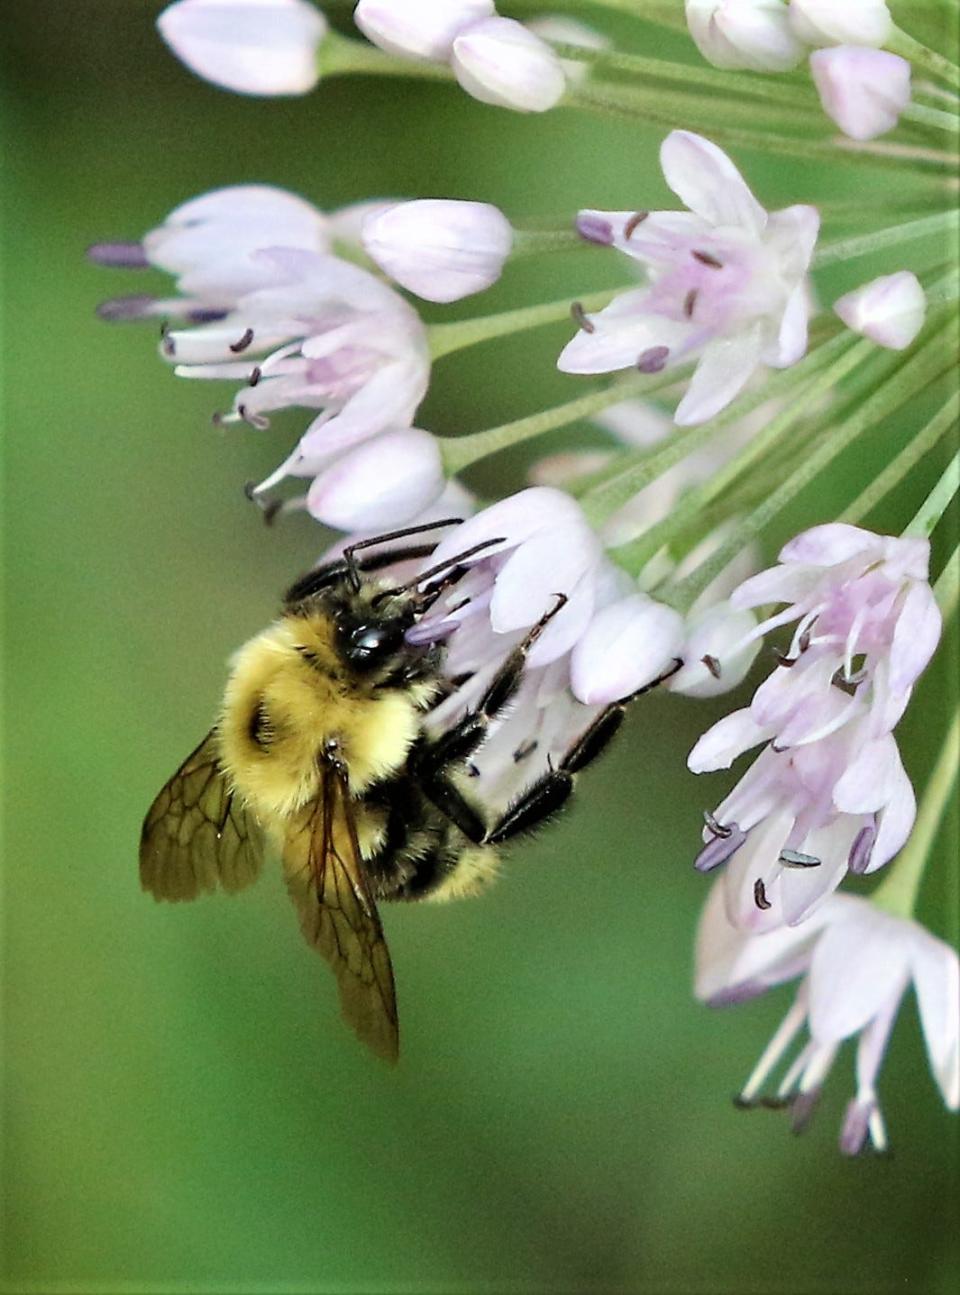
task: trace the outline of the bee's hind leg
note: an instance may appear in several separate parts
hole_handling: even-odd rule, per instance
[[[628,706],[637,698],[656,687],[679,670],[684,662],[676,658],[669,668],[657,678],[624,699],[606,706],[567,750],[556,767],[551,768],[518,797],[491,828],[484,840],[485,844],[499,844],[539,826],[561,809],[573,791],[577,774],[602,753],[621,726]]]

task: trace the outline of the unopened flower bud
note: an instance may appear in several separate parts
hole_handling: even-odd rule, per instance
[[[672,691],[699,698],[715,696],[731,690],[740,684],[748,672],[761,646],[760,637],[748,638],[757,625],[753,613],[734,608],[726,601],[714,605],[693,616],[688,624],[681,654],[686,664],[665,684]]]
[[[611,44],[606,37],[584,23],[565,15],[547,14],[530,20],[525,24],[528,29],[543,40],[597,51],[605,49]],[[569,83],[579,84],[589,74],[591,65],[588,61],[581,61],[573,59],[561,59],[561,66]]]
[[[926,299],[923,289],[915,275],[907,270],[880,277],[841,297],[834,305],[835,312],[848,327],[888,349],[903,350],[913,342],[923,326],[926,310]]]
[[[448,59],[454,38],[466,26],[495,14],[494,0],[359,0],[354,11],[354,21],[367,38],[386,52],[402,57],[432,60]]]
[[[452,67],[457,80],[468,93],[482,102],[526,112],[543,112],[555,106],[564,94],[566,81],[560,61],[547,44],[520,23],[512,19],[492,17],[474,24],[459,34],[453,42]]]
[[[317,49],[328,29],[324,16],[307,0],[178,0],[163,11],[157,19],[157,27],[170,49],[191,71],[218,86],[244,94],[261,96],[298,95],[310,91],[318,80]]]
[[[847,44],[879,48],[887,42],[893,30],[893,23],[886,0],[790,0],[789,17],[793,30],[798,37],[809,45],[824,46]]]
[[[428,432],[413,428],[384,433],[362,443],[322,471],[313,482],[308,492],[307,507],[311,515],[328,526],[347,531],[364,531],[389,528],[409,521],[435,501],[444,489],[445,481],[438,443]]]
[[[897,125],[900,114],[911,101],[910,64],[897,55],[881,50],[844,45],[815,51],[810,57],[811,72],[825,111],[848,137],[858,140],[869,140],[890,131]]]
[[[420,297],[436,302],[451,302],[486,289],[498,279],[513,242],[512,226],[500,210],[491,204],[456,200],[425,199],[396,204],[369,217],[363,226],[362,241],[366,252],[391,278]]]
[[[795,67],[803,57],[804,49],[790,25],[788,11],[782,0],[686,0],[686,17],[691,36],[705,59],[717,67],[725,69],[743,69],[761,72],[781,72]]]
[[[571,688],[577,699],[586,704],[605,704],[622,699],[655,681],[679,657],[684,635],[683,618],[677,611],[641,593],[635,593],[609,604],[598,612],[574,648],[571,659]]]

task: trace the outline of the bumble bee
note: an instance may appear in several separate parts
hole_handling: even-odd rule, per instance
[[[286,880],[306,940],[331,964],[338,983],[343,1015],[362,1040],[387,1061],[397,1059],[399,1038],[393,971],[376,905],[379,899],[444,899],[474,894],[497,874],[497,845],[538,824],[558,809],[572,790],[574,776],[610,739],[623,717],[623,702],[604,709],[565,755],[491,824],[466,795],[459,775],[520,686],[527,652],[566,600],[563,595],[507,656],[475,706],[439,737],[426,732],[424,718],[444,692],[441,645],[408,642],[408,632],[444,591],[464,575],[466,559],[500,540],[487,541],[403,585],[392,584],[381,574],[388,565],[429,556],[433,544],[357,557],[358,550],[459,521],[452,519],[356,543],[340,559],[309,572],[286,592],[281,618],[241,648],[234,658],[218,722],[160,791],[145,817],[140,844],[141,885],[158,900],[189,900],[206,891],[239,892],[257,878],[267,844],[281,853]]]

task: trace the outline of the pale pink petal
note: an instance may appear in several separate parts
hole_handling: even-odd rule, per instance
[[[909,689],[927,666],[938,645],[942,630],[942,616],[931,588],[926,582],[918,582],[911,585],[904,600],[895,628],[889,656],[889,686],[892,692],[899,693]]]
[[[911,98],[910,64],[900,56],[881,50],[844,45],[815,51],[810,57],[811,73],[825,111],[848,137],[861,141],[873,139],[894,129]]]
[[[781,894],[783,918],[788,925],[806,924],[809,918],[837,888],[847,873],[849,852],[860,826],[859,819],[841,818],[834,823],[809,833],[802,844],[801,852],[822,861],[817,867],[783,866],[781,878]]]
[[[461,86],[471,95],[482,102],[525,112],[543,112],[555,106],[566,91],[566,79],[560,62],[550,46],[518,22],[509,18],[493,16],[471,24],[457,34],[452,44],[451,67]]]
[[[357,26],[375,45],[396,56],[432,60],[444,60],[449,56],[454,38],[462,28],[481,19],[492,16],[495,11],[494,0],[358,0],[354,12],[354,20]]]
[[[305,0],[179,0],[162,11],[156,24],[172,52],[192,71],[215,84],[240,93],[263,96],[303,94],[313,88],[318,78],[316,51],[327,30],[326,20],[316,7]]]
[[[868,901],[854,900],[858,907],[827,927],[814,949],[809,979],[810,991],[810,1028],[812,1037],[821,1044],[837,1043],[860,1030],[893,999],[903,994],[909,972],[909,943],[904,939],[900,921],[870,906]]]
[[[792,27],[800,39],[813,46],[846,44],[879,47],[887,43],[892,33],[893,23],[886,0],[821,0],[790,0],[789,16]]]
[[[795,817],[791,809],[785,807],[777,810],[754,827],[743,844],[728,863],[722,878],[728,918],[732,924],[746,931],[757,933],[772,931],[784,924],[781,890],[783,868],[778,860],[794,826]]]
[[[406,523],[430,506],[443,492],[445,481],[437,440],[426,431],[407,429],[383,434],[366,442],[340,459],[316,478],[309,490],[307,500],[308,511],[318,520],[329,526],[348,531],[360,531],[376,526],[386,529]]]
[[[889,349],[905,350],[918,336],[925,321],[927,305],[926,296],[920,282],[912,272],[900,271],[874,280],[837,299],[833,310],[845,324],[854,331]]]
[[[788,565],[769,568],[742,582],[730,595],[731,604],[738,608],[750,608],[772,603],[794,604],[803,602],[816,586],[823,574],[815,569]]]
[[[679,654],[683,639],[683,617],[673,609],[641,593],[636,593],[608,605],[595,615],[587,631],[574,647],[571,662],[571,684],[574,695],[587,705],[604,704],[621,699],[649,684],[665,671]]]
[[[551,487],[532,487],[507,497],[481,511],[445,536],[430,559],[431,565],[444,562],[487,540],[502,537],[503,543],[484,551],[472,560],[480,561],[494,553],[517,546],[536,532],[549,527],[582,526],[584,521],[580,506],[567,494]]]
[[[622,294],[609,307],[588,317],[594,328],[593,332],[582,329],[567,344],[558,358],[557,367],[563,372],[589,374],[609,372],[638,365],[644,355],[664,349],[668,353],[682,351],[693,330],[690,322],[670,320],[660,315],[644,313],[648,298],[648,289]],[[670,355],[663,354],[661,368],[669,363]]]
[[[841,776],[834,789],[833,802],[839,810],[852,814],[866,813],[881,809],[889,800],[904,773],[896,742],[892,735],[888,734],[863,746]]]
[[[557,602],[558,595],[570,595],[581,578],[596,565],[600,555],[599,544],[594,533],[584,522],[577,527],[565,526],[541,530],[524,541],[507,560],[498,575],[490,611],[492,628],[499,634],[531,626]]]
[[[705,422],[721,411],[742,391],[759,364],[763,343],[764,329],[762,323],[758,323],[728,337],[716,337],[706,345],[687,390],[676,411],[675,420],[679,426],[690,426]]]
[[[948,1108],[955,1111],[960,1105],[960,967],[956,951],[918,928],[917,938],[913,942],[911,952],[912,972],[917,995],[922,1029],[932,1071]]]
[[[788,297],[776,339],[767,346],[762,355],[763,363],[776,368],[786,368],[798,362],[806,352],[808,339],[808,328],[809,306],[806,285],[801,282]]]
[[[823,567],[833,566],[846,561],[854,556],[879,557],[882,551],[882,538],[864,529],[845,523],[826,523],[801,532],[781,549],[778,559],[784,563],[800,563]]]
[[[916,799],[910,779],[901,766],[894,777],[889,799],[880,813],[878,832],[866,873],[874,872],[892,859],[905,844],[913,828],[916,816]]]
[[[695,773],[710,772],[729,767],[738,756],[772,736],[769,728],[758,725],[751,715],[749,708],[744,708],[722,718],[702,735],[689,754],[687,762],[688,768]]]
[[[665,684],[668,690],[699,698],[719,695],[738,686],[746,676],[761,646],[760,638],[750,636],[756,625],[755,615],[748,611],[733,609],[728,602],[721,602],[692,617],[685,631],[685,640],[681,654],[686,665]]]
[[[668,135],[661,146],[660,155],[661,166],[667,183],[688,208],[713,225],[741,227],[755,237],[764,232],[768,215],[757,201],[730,158],[720,149],[702,136],[683,130],[675,130]]]

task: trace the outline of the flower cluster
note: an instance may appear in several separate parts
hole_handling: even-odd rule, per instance
[[[957,554],[932,589],[929,538],[958,489],[954,464],[901,536],[882,536],[858,524],[956,423],[956,400],[940,394],[957,342],[942,308],[958,298],[953,158],[929,132],[956,132],[960,70],[895,27],[884,0],[686,0],[687,28],[711,69],[632,54],[570,18],[532,11],[523,22],[498,14],[493,0],[358,0],[352,14],[362,40],[340,34],[309,0],[175,0],[157,20],[166,44],[197,75],[240,94],[304,94],[326,76],[371,72],[459,85],[478,101],[530,113],[558,106],[665,125],[660,167],[681,208],[653,211],[656,177],[640,176],[635,209],[587,207],[554,220],[524,221],[477,197],[369,197],[330,212],[287,190],[254,183],[220,188],[185,202],[140,240],[100,243],[89,254],[100,266],[172,276],[171,291],[114,297],[99,308],[105,320],[162,319],[160,354],[178,377],[233,383],[231,404],[215,421],[268,434],[276,410],[310,411],[275,471],[247,491],[269,518],[298,507],[337,533],[328,554],[399,527],[446,526],[430,556],[390,572],[426,595],[410,641],[442,645],[443,694],[424,723],[439,733],[473,710],[510,654],[526,653],[521,683],[461,772],[488,805],[504,807],[569,763],[586,731],[612,733],[629,703],[655,688],[690,699],[717,698],[744,682],[768,633],[786,632],[773,669],[747,702],[710,726],[688,756],[693,773],[724,769],[754,747],[760,755],[706,820],[695,868],[717,874],[699,926],[695,995],[718,1007],[799,978],[796,1000],[742,1093],[741,1105],[790,1104],[795,1128],[804,1128],[842,1041],[858,1036],[857,1089],[840,1137],[844,1153],[887,1145],[876,1085],[886,1043],[907,986],[915,985],[932,1070],[948,1107],[958,1106],[957,954],[913,920],[915,893],[958,760],[949,738],[919,808],[894,735],[955,599]],[[439,360],[458,349],[571,318],[576,329],[555,359],[571,398],[498,427],[437,436],[420,410]],[[866,431],[893,417],[903,423],[903,446],[836,523],[819,516],[781,549],[777,566],[757,572],[768,525]],[[443,306],[489,289],[519,256],[557,251],[629,268],[624,284],[574,296],[565,280],[552,301],[470,318],[432,322],[406,294]],[[729,155],[700,129],[732,147],[901,168],[874,211],[817,196],[783,167],[788,207],[766,211]],[[459,476],[479,459],[591,418],[590,438],[541,455],[511,494],[481,503]],[[822,268],[892,250],[868,280],[812,281]],[[891,863],[871,898],[837,892],[846,877],[868,878]],[[804,1027],[808,1035],[771,1097],[760,1095]],[[901,251],[938,235],[955,240],[928,254]],[[867,232],[834,238],[854,207]],[[813,85],[786,75],[808,57]],[[886,211],[912,218],[873,228]],[[847,137],[829,134],[819,103]],[[897,142],[864,143],[897,127]]]

